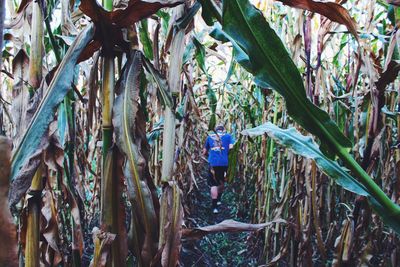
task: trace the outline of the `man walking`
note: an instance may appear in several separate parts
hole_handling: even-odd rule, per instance
[[[208,135],[203,149],[203,153],[204,157],[209,152],[208,158],[209,168],[209,178],[208,183],[211,187],[212,209],[214,214],[218,213],[217,205],[221,204],[221,197],[224,189],[224,185],[226,173],[228,168],[228,154],[230,149],[233,148],[234,140],[232,136],[226,132],[224,126],[220,124],[221,125],[216,126],[214,133]]]

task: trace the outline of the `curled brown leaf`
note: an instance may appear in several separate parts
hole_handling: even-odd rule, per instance
[[[346,9],[341,5],[336,3],[330,2],[322,2],[310,0],[278,0],[285,5],[306,10],[313,12],[318,13],[326,17],[335,22],[345,25],[352,34],[358,39],[357,29],[357,25],[353,18],[350,15],[347,9]]]
[[[129,0],[128,5],[125,9],[118,9],[114,11],[109,12],[99,5],[96,0],[82,0],[79,8],[88,16],[92,19],[94,23],[100,23],[112,24],[117,26],[121,28],[129,26],[136,22],[153,14],[157,12],[159,9],[167,7],[173,7],[178,5],[184,2],[183,0],[149,0],[145,1],[139,0]]]

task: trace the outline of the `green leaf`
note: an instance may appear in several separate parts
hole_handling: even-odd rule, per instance
[[[232,45],[233,50],[233,54],[236,61],[241,65],[248,71],[252,74],[252,65],[250,61],[249,57],[245,51],[226,33],[221,29],[220,25],[215,25],[213,30],[210,32],[210,36],[224,43],[230,41]]]
[[[215,19],[219,21],[221,21],[221,12],[219,8],[214,2],[213,0],[199,0],[200,3],[202,7],[202,15],[203,19],[206,23],[208,26],[212,26],[214,22]]]
[[[228,83],[231,77],[235,72],[236,67],[237,63],[234,58],[235,58],[235,53],[233,50],[232,55],[232,57],[228,71],[224,82],[225,86]]]
[[[162,28],[162,32],[165,34],[167,34],[168,30],[168,27],[170,18],[170,14],[167,12],[166,12],[159,10],[156,14],[157,16],[161,18]]]
[[[216,123],[216,113],[215,115],[217,103],[217,98],[215,93],[214,90],[211,89],[210,86],[207,86],[206,93],[209,102],[209,106],[211,111],[211,116],[208,128],[208,130],[214,130]]]
[[[205,64],[205,59],[206,55],[205,48],[197,39],[198,38],[193,37],[193,44],[194,44],[196,49],[195,52],[195,58],[197,63],[199,67],[204,73],[207,77],[209,77]]]
[[[40,152],[40,145],[50,123],[53,119],[58,106],[70,90],[74,75],[74,69],[79,56],[86,46],[93,38],[95,31],[94,25],[90,24],[78,35],[73,43],[68,50],[56,72],[48,88],[44,97],[41,102],[32,119],[20,144],[15,152],[13,157],[11,174],[10,178],[12,182],[10,190],[10,206],[17,203],[29,187],[35,170],[29,167],[29,162],[32,157]],[[26,171],[27,167],[29,170],[28,174]]]
[[[337,153],[338,149],[351,146],[351,142],[343,135],[334,122],[330,119],[329,115],[310,102],[306,95],[302,77],[290,57],[281,40],[265,19],[260,11],[257,9],[246,0],[232,0],[223,2],[223,14],[222,23],[223,29],[237,44],[248,56],[249,60],[245,62],[250,64],[244,67],[254,75],[256,84],[264,88],[272,88],[282,95],[285,99],[289,115],[304,128],[313,134],[319,137],[323,143],[329,144],[327,147]]]
[[[152,42],[149,36],[148,28],[148,24],[147,19],[143,19],[139,24],[139,34],[140,42],[141,42],[143,46],[143,50],[144,54],[148,59],[153,60],[153,51]]]
[[[216,114],[214,113],[212,114],[211,115],[210,120],[208,125],[208,129],[209,131],[213,131],[215,129],[216,125]]]
[[[257,127],[242,131],[242,134],[251,137],[267,134],[271,138],[279,144],[289,149],[294,153],[301,156],[314,160],[321,171],[334,180],[339,185],[351,192],[367,197],[371,206],[382,218],[385,223],[390,226],[400,235],[400,221],[397,216],[386,209],[374,198],[373,194],[348,173],[348,171],[342,167],[336,162],[325,156],[318,147],[311,137],[302,135],[294,128],[286,129],[282,129],[275,125],[269,122],[268,122]]]
[[[185,15],[177,20],[175,26],[178,30],[182,30],[186,29],[191,22],[192,22],[194,17],[197,13],[201,6],[198,2],[195,2],[191,8],[185,13]]]
[[[269,122],[268,122],[256,127],[242,131],[242,135],[244,135],[252,137],[266,134],[271,138],[281,145],[290,149],[295,153],[304,157],[315,160],[318,166],[325,174],[334,179],[336,183],[348,190],[363,196],[367,196],[368,194],[365,188],[357,180],[352,177],[337,163],[331,160],[322,153],[317,145],[311,137],[300,134],[294,127],[286,130],[282,129],[275,125]]]

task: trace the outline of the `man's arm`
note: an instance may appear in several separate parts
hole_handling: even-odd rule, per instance
[[[235,141],[233,137],[232,136],[231,134],[230,137],[229,150],[233,149]]]

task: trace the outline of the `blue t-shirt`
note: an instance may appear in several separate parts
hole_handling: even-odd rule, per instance
[[[204,147],[209,153],[208,159],[210,167],[219,166],[228,166],[228,161],[229,145],[234,144],[234,140],[232,136],[227,133],[219,132],[218,135],[214,133],[208,135],[205,143]]]

